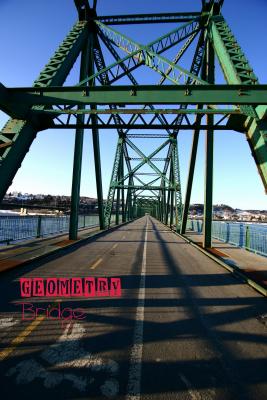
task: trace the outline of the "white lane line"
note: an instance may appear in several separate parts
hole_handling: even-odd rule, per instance
[[[143,333],[144,315],[145,293],[145,286],[146,264],[147,247],[148,225],[148,217],[146,220],[146,228],[144,245],[142,261],[142,265],[140,283],[139,291],[138,296],[138,303],[136,313],[136,318],[133,341],[133,345],[131,350],[128,383],[126,400],[139,400],[141,395],[141,374],[142,364],[143,342]]]

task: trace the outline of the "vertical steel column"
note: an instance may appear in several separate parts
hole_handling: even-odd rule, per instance
[[[97,197],[98,201],[99,219],[99,227],[101,230],[105,228],[104,214],[103,195],[102,181],[101,160],[100,152],[99,135],[99,131],[97,125],[97,116],[92,113],[92,136],[93,144],[94,158],[96,181]],[[88,72],[88,76],[94,75],[94,47],[97,40],[96,33],[90,32],[91,41],[92,45],[91,46],[90,62]],[[92,80],[90,82],[90,86],[94,86],[96,81]],[[92,110],[97,107],[91,107]]]
[[[189,170],[187,183],[185,199],[181,226],[180,233],[185,234],[186,229],[189,210],[193,182],[195,167],[197,153],[199,138],[200,131],[197,127],[194,131],[193,136],[189,166]],[[207,67],[205,49],[203,49],[203,62],[201,70],[201,78],[206,81],[206,73]],[[195,120],[196,128],[201,122],[201,115],[197,115]],[[204,107],[198,105],[197,108],[200,109]]]
[[[162,222],[165,223],[166,217],[166,192],[165,188],[166,190],[166,185],[165,180],[163,180],[162,185],[164,189],[162,192],[162,196],[163,208],[163,217]]]
[[[171,190],[171,196],[170,213],[170,228],[172,228],[174,216],[174,192],[175,191]],[[173,162],[171,157],[170,165],[171,181],[172,187],[174,187],[174,181],[173,166]]]
[[[204,235],[203,240],[203,248],[210,248],[212,245],[212,218],[213,182],[213,158],[214,136],[214,130],[208,127],[206,134],[206,155],[205,178],[205,191],[204,212],[203,231]],[[214,83],[214,50],[209,40],[207,42],[207,50],[206,54],[207,60],[206,70],[207,80],[210,83]],[[213,126],[214,122],[214,116],[208,113],[207,117],[207,126]]]
[[[127,195],[127,208],[128,214],[127,212],[128,218],[128,220],[131,220],[132,218],[132,189],[128,188]],[[128,185],[131,186],[133,185],[133,180],[132,173],[129,178],[129,180]]]
[[[136,199],[136,195],[134,195],[133,200],[133,206],[132,219],[135,219],[137,216],[137,208]]]
[[[175,190],[175,219],[176,231],[178,232],[179,227],[181,223],[182,215],[182,205],[181,188],[181,184],[179,167],[178,156],[178,152],[177,137],[176,137],[172,139],[172,150],[171,154],[173,173],[173,186]]]
[[[82,166],[82,157],[83,147],[84,129],[82,128],[76,128],[74,153],[73,170],[72,182],[71,201],[70,226],[69,224],[69,240],[77,240],[78,228],[79,207],[80,193],[81,172]],[[80,75],[80,81],[87,77],[89,57],[91,56],[90,50],[91,44],[88,36],[88,39],[83,49],[81,54]],[[80,115],[77,123],[84,123],[85,117],[84,115]],[[85,109],[85,106],[80,106],[79,109]]]
[[[167,197],[166,212],[165,221],[164,221],[166,225],[168,225],[168,221],[170,210],[170,188],[168,191]]]
[[[185,199],[183,213],[181,226],[180,233],[183,234],[185,233],[188,216],[190,201],[192,189],[193,180],[195,167],[197,151],[199,139],[199,135],[200,131],[199,129],[195,129],[194,131],[192,144],[190,160],[189,166],[189,170],[187,183]],[[200,124],[201,118],[199,114],[196,118],[196,125]]]
[[[171,206],[170,211],[170,227],[171,229],[173,225],[174,215],[174,192],[172,189],[171,194],[171,203],[170,208]]]
[[[124,192],[124,188],[122,188],[121,191],[122,210],[122,222],[126,222],[125,205],[125,199]],[[121,179],[123,179],[124,173],[124,156],[122,151],[121,164]]]
[[[96,115],[92,115],[92,122],[95,126],[92,129],[93,148],[94,154],[95,171],[96,177],[97,199],[98,199],[99,221],[99,225],[100,229],[104,229],[104,214],[103,197],[102,180],[101,163],[100,152],[99,137],[99,133],[97,127],[97,119]]]
[[[170,187],[172,184],[172,169],[170,166],[169,179],[169,183],[170,181],[168,192],[167,200],[167,204],[166,215],[165,224],[168,225],[170,210],[170,206],[171,192]]]
[[[114,197],[117,187],[119,184],[119,171],[121,156],[123,144],[123,138],[119,137],[116,150],[115,158],[113,166],[112,173],[107,200],[105,208],[105,227],[109,229],[111,217],[113,210]]]
[[[159,214],[159,219],[158,217],[159,221],[162,221],[162,209],[161,198],[159,194],[158,204]]]
[[[120,221],[120,211],[121,193],[121,189],[119,188],[117,188],[116,193],[116,219],[115,221],[116,225],[119,225]],[[123,177],[121,174],[121,161],[123,152],[122,151],[120,158],[118,170],[118,181],[119,181],[124,178]]]
[[[125,217],[127,222],[129,219],[129,193],[130,189],[128,187],[126,194],[125,212]],[[131,180],[128,180],[128,185],[130,181]]]

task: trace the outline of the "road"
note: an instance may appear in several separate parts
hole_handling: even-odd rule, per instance
[[[0,277],[1,304],[0,308],[1,370],[1,399],[18,399],[124,399],[129,400],[168,399],[197,400],[224,399],[267,399],[267,306],[265,298],[243,283],[153,218],[147,216],[99,236],[94,240],[70,250],[59,256],[51,256],[41,261],[4,273]],[[122,297],[104,297],[61,299],[61,307],[81,308],[87,318],[77,321],[62,321],[48,319],[42,315],[31,321],[21,321],[21,300],[18,279],[22,277],[121,277]],[[51,298],[30,298],[26,301],[44,308],[52,302]]]

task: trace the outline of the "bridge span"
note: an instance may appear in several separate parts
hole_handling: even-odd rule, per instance
[[[154,218],[149,215],[100,234],[78,246],[63,250],[60,255],[55,254],[3,273],[0,277],[1,305],[0,333],[1,341],[1,398],[40,399],[206,399],[266,399],[267,341],[266,319],[267,307],[265,298],[231,274]],[[121,279],[121,296],[102,296],[61,298],[33,297],[21,298],[19,278],[48,278],[101,277]],[[65,320],[51,319],[42,311],[35,317],[29,307],[47,309],[49,305],[65,310]],[[22,302],[31,303],[23,317],[30,319],[22,321]],[[76,316],[83,314],[80,319],[67,319],[73,310],[77,311]]]

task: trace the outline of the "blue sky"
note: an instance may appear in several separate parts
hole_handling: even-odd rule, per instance
[[[77,19],[76,11],[73,0],[0,0],[0,50],[1,54],[0,73],[0,81],[7,86],[30,86]],[[251,208],[266,209],[266,195],[247,143],[243,135],[235,132],[219,132],[215,134],[214,190],[214,204],[223,203],[240,208]],[[9,191],[14,190],[31,193],[70,194],[73,156],[74,134],[73,130],[48,130],[39,133],[15,178]],[[250,62],[261,83],[267,83],[266,63],[267,53],[265,48],[267,4],[267,0],[253,0],[253,8],[250,0],[225,0],[223,13]],[[201,6],[201,0],[174,1],[152,0],[123,1],[119,0],[98,0],[98,15],[156,12],[198,11]],[[88,129],[85,134],[81,195],[96,197],[93,155],[91,133]],[[103,176],[103,189],[106,197],[108,188],[117,138],[116,132],[102,131],[100,135]],[[171,24],[146,27],[139,25],[114,27],[134,39],[144,44],[175,27]],[[203,202],[204,168],[204,133],[202,133],[200,143],[191,203]],[[182,132],[179,137],[179,149],[182,185],[182,191],[184,196],[191,140],[192,136],[190,132]],[[157,74],[148,69],[144,69],[138,74],[143,83],[156,83],[158,79]],[[76,84],[78,79],[78,68],[74,68],[66,84]],[[150,143],[140,142],[144,152],[149,151]],[[1,127],[7,119],[4,114],[0,112],[0,121]],[[217,82],[224,81],[217,65]]]

